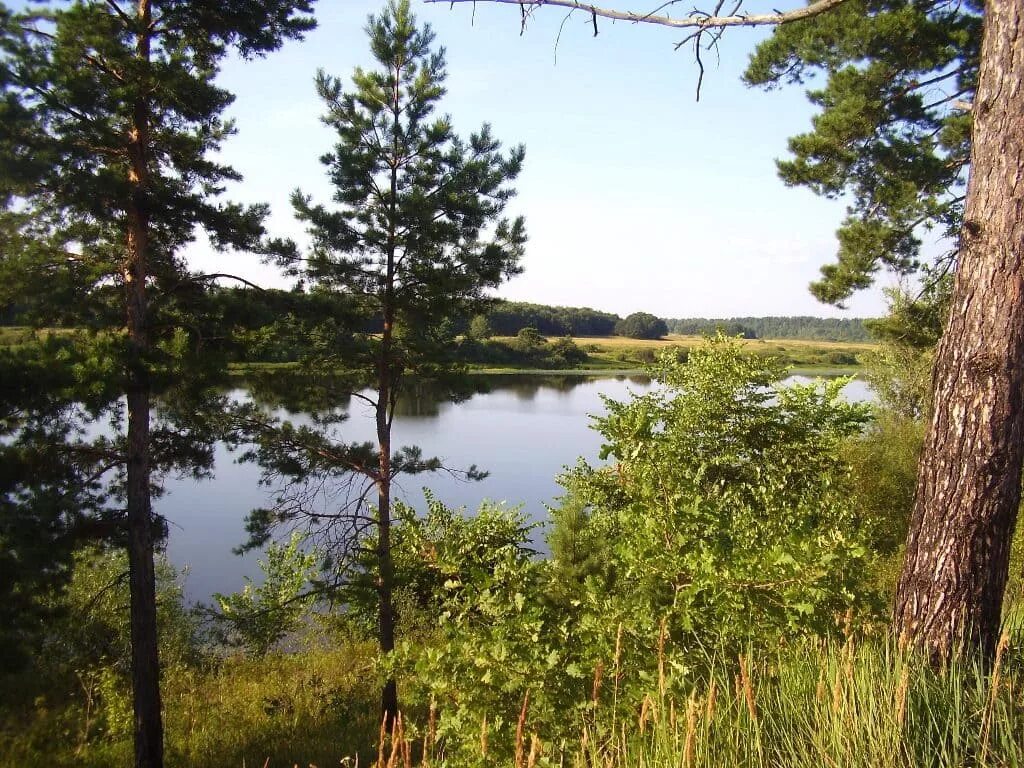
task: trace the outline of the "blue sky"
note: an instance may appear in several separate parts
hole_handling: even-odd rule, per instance
[[[700,103],[694,100],[697,70],[691,48],[672,50],[683,34],[669,29],[599,22],[600,36],[593,38],[589,20],[578,14],[567,21],[555,56],[555,40],[565,14],[549,8],[537,13],[523,36],[519,34],[518,9],[486,3],[471,4],[413,4],[419,20],[432,25],[449,61],[448,94],[441,106],[462,135],[488,121],[505,144],[525,143],[526,161],[510,211],[525,215],[530,238],[521,274],[498,292],[509,299],[591,307],[622,313],[644,310],[668,317],[807,314],[851,316],[878,315],[885,309],[878,287],[854,297],[845,313],[817,302],[806,289],[821,265],[834,258],[834,231],[845,213],[844,202],[823,200],[806,189],[787,189],[776,176],[775,159],[785,155],[786,137],[808,129],[812,111],[801,89],[791,87],[768,93],[743,86],[739,78],[750,52],[767,31],[733,30],[722,41],[719,60],[709,52]],[[263,61],[228,61],[220,79],[238,97],[230,112],[239,129],[222,154],[246,179],[229,191],[236,200],[270,202],[272,231],[302,239],[286,198],[295,186],[323,201],[331,194],[317,157],[332,146],[332,133],[318,121],[322,110],[313,89],[313,75],[319,66],[347,81],[353,67],[371,65],[364,28],[366,17],[383,5],[382,0],[321,0],[317,12],[319,27],[302,43],[292,43]],[[214,255],[199,245],[189,254],[197,267],[239,271],[272,286],[287,284],[272,267],[254,264],[252,257]]]

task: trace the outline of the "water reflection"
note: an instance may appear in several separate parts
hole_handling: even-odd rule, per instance
[[[590,428],[592,415],[604,413],[603,395],[620,401],[650,390],[653,382],[645,376],[521,375],[468,375],[456,379],[413,382],[397,406],[393,432],[394,444],[422,446],[425,455],[441,457],[448,467],[464,469],[474,464],[491,474],[482,482],[466,482],[445,472],[398,480],[398,494],[414,506],[423,506],[422,487],[427,486],[445,503],[475,509],[483,498],[520,505],[531,518],[543,522],[561,490],[556,477],[579,457],[596,462],[601,438]],[[231,555],[231,550],[245,539],[243,520],[251,509],[267,504],[268,489],[259,485],[259,469],[251,464],[235,464],[235,457],[221,445],[217,450],[214,480],[173,479],[166,484],[170,493],[156,503],[172,524],[168,552],[175,563],[191,567],[186,589],[191,599],[206,599],[214,591],[227,592],[240,588],[246,575],[256,576],[255,554],[244,558]],[[301,421],[309,420],[308,410],[329,403],[351,416],[340,428],[345,441],[373,440],[374,428],[368,404],[345,393],[355,382],[330,381],[310,382],[277,376],[248,380],[237,393]],[[861,401],[871,398],[865,383],[855,379],[843,392],[850,400]]]

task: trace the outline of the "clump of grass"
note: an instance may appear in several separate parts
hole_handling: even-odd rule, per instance
[[[951,665],[938,671],[884,640],[804,643],[756,658],[745,655],[734,661],[718,664],[680,700],[663,693],[675,687],[660,684],[644,698],[632,721],[623,722],[612,712],[590,711],[580,726],[578,744],[562,750],[544,738],[545,724],[529,722],[525,698],[515,736],[512,764],[519,768],[546,765],[615,768],[759,768],[778,767],[909,768],[959,766],[991,767],[1024,765],[1024,707],[1021,665],[1005,638],[991,675],[973,666]],[[458,765],[446,757],[443,743],[423,750],[423,765]],[[483,725],[478,765],[500,764],[490,755],[501,754],[501,745],[488,743]],[[600,672],[595,672],[595,687],[599,685]]]
[[[335,766],[347,755],[367,766],[374,761],[379,684],[376,668],[376,651],[372,642],[346,641],[342,646],[309,648],[293,653],[272,653],[260,659],[237,656],[196,666],[165,669],[163,684],[166,765],[170,766]],[[62,701],[42,702],[0,731],[0,766],[27,768],[69,765],[89,767],[130,765],[133,757],[128,690],[117,691],[118,702],[100,702],[108,714],[92,713],[99,726],[84,740],[77,736],[89,716],[83,703],[69,696]],[[116,722],[108,715],[114,703],[127,714]]]

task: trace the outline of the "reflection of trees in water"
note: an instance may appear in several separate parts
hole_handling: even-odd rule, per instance
[[[480,375],[475,378],[487,380],[491,391],[498,391],[510,393],[520,401],[532,401],[542,389],[562,393],[568,393],[592,378],[580,375],[511,374]]]
[[[542,390],[567,395],[580,386],[604,378],[575,374],[460,374],[438,379],[422,379],[410,380],[396,406],[395,413],[400,419],[438,418],[442,404],[463,402],[477,395],[503,391],[524,402],[533,401]],[[255,403],[268,408],[283,408],[293,413],[307,413],[349,409],[354,392],[360,392],[364,387],[362,382],[346,377],[317,378],[289,370],[277,370],[251,374],[241,382]],[[616,375],[613,379],[640,386],[650,385],[651,377],[640,375]]]
[[[440,412],[440,406],[445,403],[456,403],[465,401],[477,394],[489,392],[490,388],[486,382],[478,381],[479,377],[468,375],[453,375],[438,379],[412,379],[407,382],[396,404],[395,415],[406,418],[436,418]]]
[[[350,377],[319,377],[292,370],[272,370],[252,373],[245,376],[242,383],[254,403],[270,409],[284,408],[293,414],[319,412],[338,409],[347,410],[350,405],[353,392],[358,392],[363,386],[361,382]]]

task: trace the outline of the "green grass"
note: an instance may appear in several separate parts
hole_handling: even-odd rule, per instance
[[[312,648],[293,653],[273,653],[260,660],[237,656],[193,666],[164,669],[162,686],[167,766],[262,766],[269,760],[269,766],[337,766],[342,758],[359,754],[363,765],[367,765],[377,737],[378,677],[375,672],[375,653],[373,643],[348,643],[331,647]],[[50,689],[0,716],[0,767],[25,768],[60,766],[110,767],[132,765],[131,712],[127,690],[120,686],[104,699],[102,686],[90,702],[81,689],[70,688],[62,694]]]
[[[601,768],[947,768],[1024,766],[1024,676],[1017,649],[1005,647],[991,676],[957,665],[936,672],[883,639],[858,642],[809,641],[720,665],[679,699],[663,693],[675,686],[651,681],[651,692],[636,709],[612,711],[606,697],[579,717],[576,741],[558,746],[547,737],[547,724],[533,720],[527,706],[513,743],[503,744],[476,731],[460,736],[474,746],[473,759],[449,760],[445,742],[429,744],[432,724],[423,710],[407,719],[399,750],[386,745],[382,768],[495,766]],[[374,764],[377,757],[377,684],[372,643],[348,641],[255,659],[234,657],[196,667],[166,671],[164,683],[167,766],[325,766]],[[0,726],[0,766],[118,766],[131,764],[130,714],[124,699],[112,703],[97,699],[91,712],[73,695],[63,702],[43,697]],[[603,669],[605,695],[616,682],[615,664],[612,659]],[[428,738],[428,759],[422,760],[424,738]]]
[[[878,640],[859,645],[840,641],[804,643],[756,658],[719,666],[706,681],[694,685],[686,698],[672,699],[654,687],[641,706],[624,719],[596,704],[579,722],[577,742],[560,748],[545,738],[544,725],[521,715],[514,746],[468,736],[481,744],[476,765],[556,765],[577,768],[838,768],[992,768],[1024,765],[1024,702],[1021,697],[1024,680],[1019,660],[1002,654],[991,677],[979,673],[977,669],[954,666],[938,671],[894,649],[891,641]],[[444,764],[444,745],[434,751],[430,765]],[[605,678],[604,686],[614,685],[614,678]]]
[[[47,328],[37,329],[20,326],[0,326],[0,347],[15,347],[24,345],[38,339],[43,339],[49,336],[71,336],[78,332],[77,329],[61,328]]]

